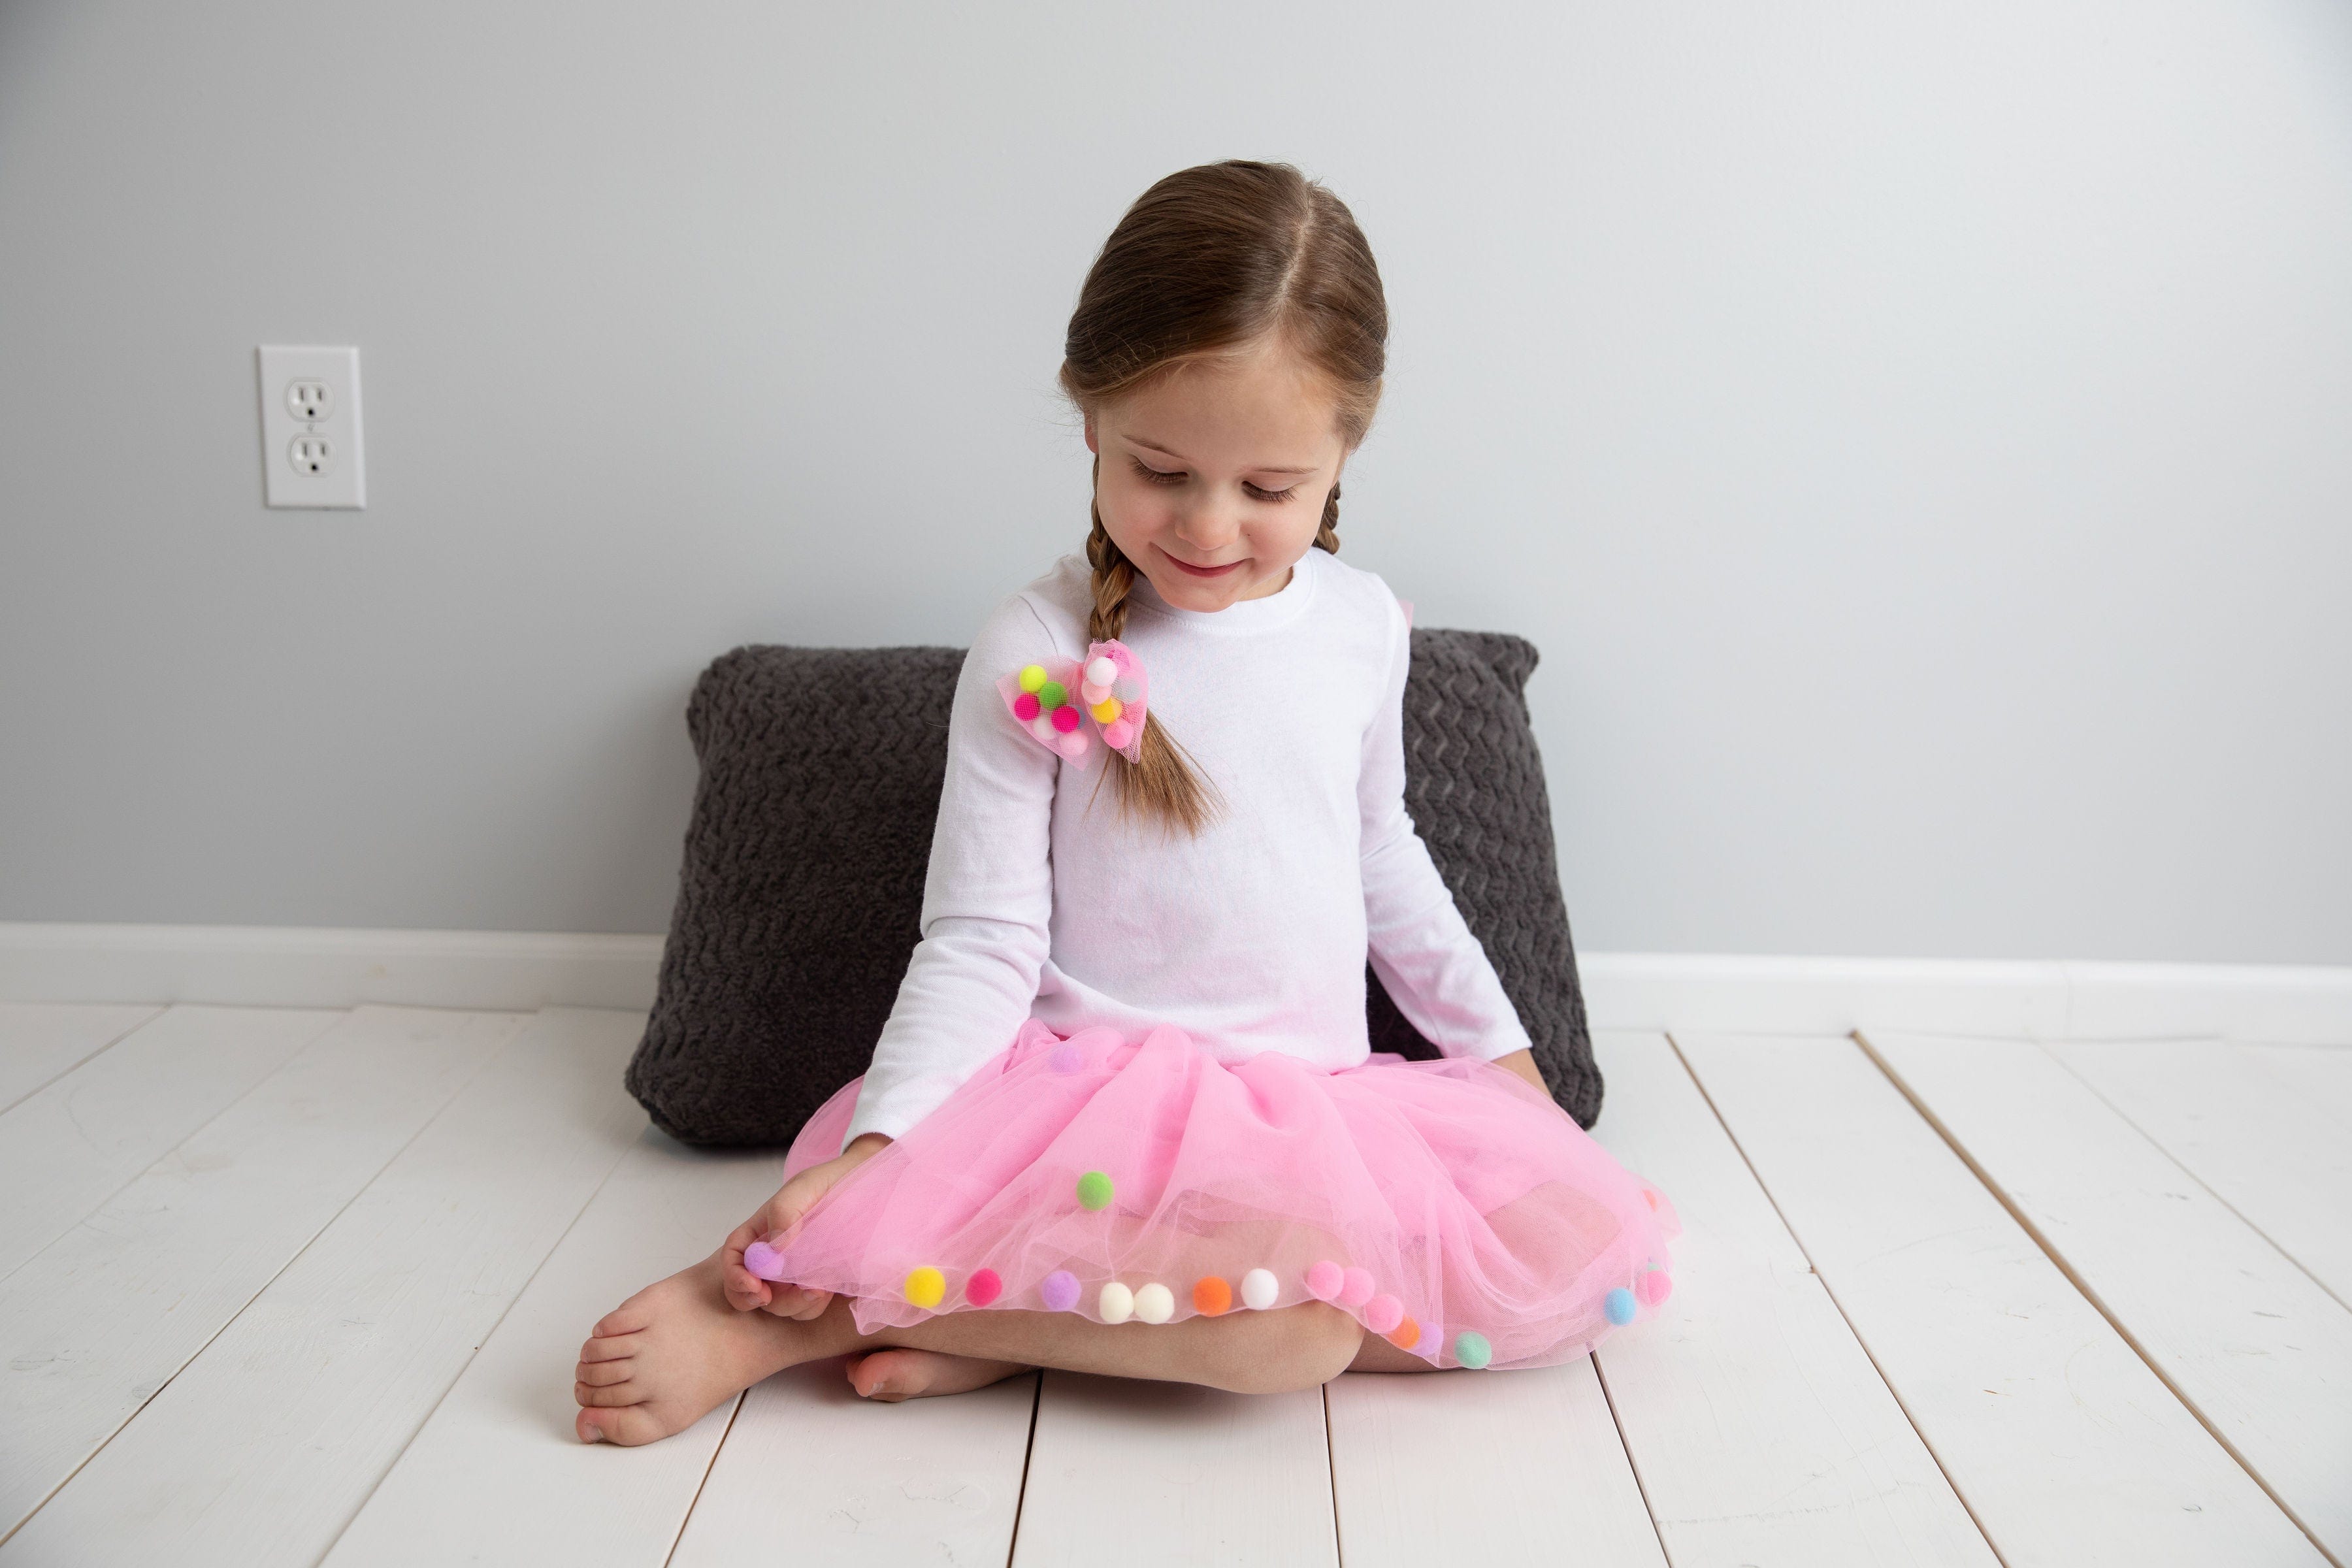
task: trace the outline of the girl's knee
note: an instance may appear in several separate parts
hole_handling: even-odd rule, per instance
[[[1239,1393],[1282,1393],[1318,1386],[1345,1371],[1355,1358],[1362,1340],[1362,1329],[1349,1314],[1324,1302],[1309,1302],[1275,1311],[1251,1312],[1231,1326],[1247,1331],[1225,1336],[1227,1352],[1214,1385]]]

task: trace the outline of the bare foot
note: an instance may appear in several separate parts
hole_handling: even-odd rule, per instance
[[[832,1326],[824,1321],[804,1323],[764,1312],[734,1310],[722,1292],[721,1255],[718,1254],[637,1292],[596,1323],[575,1368],[575,1398],[583,1407],[574,1423],[580,1439],[635,1447],[683,1430],[725,1399],[781,1369],[847,1347],[831,1344]]]
[[[913,1349],[886,1349],[849,1360],[845,1368],[852,1388],[863,1398],[887,1402],[968,1392],[1032,1369],[1025,1364]]]

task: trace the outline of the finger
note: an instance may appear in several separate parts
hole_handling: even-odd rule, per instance
[[[808,1321],[820,1317],[829,1306],[833,1298],[833,1292],[804,1290],[801,1293],[803,1300],[803,1305],[791,1314],[796,1321]]]

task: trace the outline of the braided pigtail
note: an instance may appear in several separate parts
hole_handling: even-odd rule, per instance
[[[1338,528],[1340,486],[1336,480],[1328,493],[1313,546],[1336,555],[1339,549]]]
[[[1149,717],[1139,737],[1138,760],[1130,764],[1122,752],[1106,746],[1106,764],[1121,812],[1156,820],[1196,835],[1216,816],[1220,803],[1187,752],[1170,736],[1156,711]],[[1088,637],[1092,642],[1120,638],[1126,626],[1129,600],[1137,578],[1136,569],[1103,527],[1098,504],[1092,507],[1092,526],[1085,549],[1092,571],[1093,607],[1088,617]]]

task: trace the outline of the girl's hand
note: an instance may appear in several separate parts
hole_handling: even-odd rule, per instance
[[[805,1169],[789,1180],[771,1200],[728,1237],[721,1249],[723,1288],[730,1306],[739,1310],[762,1310],[776,1315],[807,1321],[821,1314],[833,1298],[830,1291],[810,1290],[789,1283],[766,1281],[751,1274],[743,1264],[744,1250],[754,1241],[772,1238],[791,1229],[824,1194],[850,1172],[892,1142],[879,1133],[866,1133],[855,1140],[836,1158]]]

